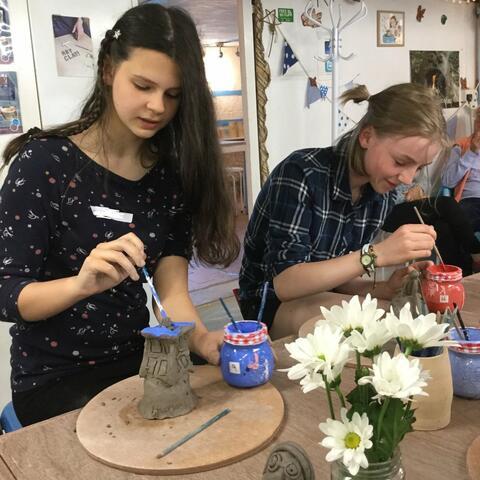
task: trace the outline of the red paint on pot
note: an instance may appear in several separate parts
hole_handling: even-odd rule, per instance
[[[430,312],[445,312],[447,306],[452,312],[455,303],[460,311],[463,307],[465,299],[464,288],[462,282],[462,269],[453,265],[433,265],[428,267],[424,272],[424,277],[422,281],[422,292]]]

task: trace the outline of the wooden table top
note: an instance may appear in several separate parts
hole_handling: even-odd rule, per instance
[[[78,479],[125,480],[139,479],[152,480],[166,477],[139,475],[111,468],[92,459],[80,445],[75,432],[78,410],[24,428],[0,437],[0,478],[7,480],[74,480]],[[219,469],[175,477],[196,480],[260,480],[268,456],[275,444],[284,441],[293,441],[303,446],[313,463],[317,480],[329,478],[330,466],[325,460],[326,450],[318,444],[324,436],[318,428],[318,424],[325,421],[328,416],[328,408],[323,389],[303,394],[297,382],[288,380],[286,373],[276,371],[271,381],[281,392],[285,402],[286,418],[277,438],[271,445],[245,460]],[[403,462],[409,479],[467,480],[466,457],[468,447],[480,433],[480,401],[470,400],[454,397],[451,422],[445,429],[429,432],[410,432],[401,443]],[[480,326],[480,274],[464,280],[467,295],[463,315],[470,326]],[[283,343],[294,341],[294,336],[274,342],[274,348],[278,356],[277,368],[286,368],[292,364]],[[348,369],[344,372],[343,389],[347,392],[353,385],[353,369]]]

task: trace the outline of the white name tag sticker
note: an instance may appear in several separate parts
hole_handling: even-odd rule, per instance
[[[97,218],[101,218],[113,220],[128,223],[132,223],[133,219],[133,214],[129,213],[121,212],[119,210],[111,209],[107,207],[95,206],[90,206],[92,212]]]

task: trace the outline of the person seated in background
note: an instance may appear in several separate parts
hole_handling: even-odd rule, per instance
[[[475,232],[480,232],[480,108],[477,108],[475,115],[474,130],[471,136],[458,139],[452,149],[449,157],[442,173],[442,181],[443,185],[449,188],[455,188],[455,198],[460,201],[460,205],[467,215]]]
[[[436,245],[443,259],[446,264],[459,266],[463,272],[463,276],[467,276],[476,271],[480,271],[480,241],[476,238],[471,224],[466,214],[457,201],[452,197],[441,196],[437,197],[428,197],[419,183],[412,186],[405,186],[404,192],[396,190],[398,194],[397,203],[385,220],[382,230],[386,232],[395,232],[401,225],[419,223],[420,222],[414,210],[416,206],[425,223],[433,226],[437,234]]]

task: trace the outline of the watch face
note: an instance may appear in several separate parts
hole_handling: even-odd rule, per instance
[[[372,257],[369,255],[366,254],[361,256],[361,261],[362,265],[366,267],[370,265],[372,262]]]

